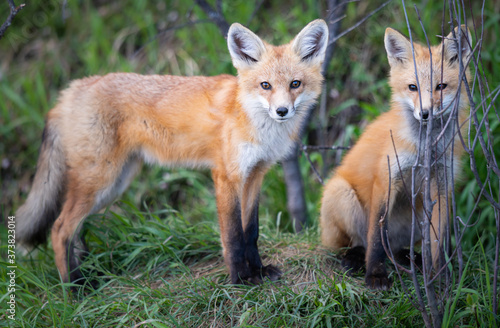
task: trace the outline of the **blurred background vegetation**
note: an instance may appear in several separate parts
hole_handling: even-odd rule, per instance
[[[27,6],[18,15],[0,43],[0,126],[1,192],[0,207],[3,218],[14,211],[25,199],[34,173],[45,115],[57,101],[58,92],[66,87],[71,80],[91,75],[122,71],[149,74],[201,75],[234,74],[224,37],[194,1],[107,1],[91,0],[73,1],[51,0],[26,2]],[[327,75],[326,89],[327,111],[322,118],[316,111],[304,139],[304,145],[351,145],[361,133],[366,124],[388,108],[390,92],[387,82],[388,65],[383,44],[384,30],[389,26],[408,34],[401,1],[392,1],[389,5],[338,41]],[[145,167],[143,172],[126,193],[124,199],[153,208],[171,207],[179,210],[191,221],[215,217],[216,213],[209,173]],[[327,15],[324,1],[259,1],[222,1],[222,12],[229,23],[241,22],[268,41],[275,44],[286,42],[311,20]],[[484,72],[493,88],[500,82],[500,55],[499,38],[500,2],[487,1],[481,18],[481,2],[471,1],[471,12],[466,14],[471,28],[479,27],[484,19],[482,58]],[[286,193],[280,166],[276,166],[266,178],[263,188],[261,215],[272,219],[269,224],[274,225],[279,212],[284,231],[293,231],[286,210]],[[421,41],[425,39],[413,6],[418,8],[431,43],[439,43],[442,26],[443,3],[432,1],[406,2],[410,22],[415,38]],[[311,227],[315,227],[321,187],[305,158],[300,158]],[[465,217],[472,213],[478,190],[472,175],[466,170],[458,188],[458,213]],[[383,1],[356,1],[348,3],[340,31],[347,29],[380,5]],[[470,230],[470,245],[485,232],[494,232],[493,211],[480,205],[474,214],[480,221],[477,231]],[[324,151],[310,154],[323,177],[340,161],[342,151]],[[499,136],[498,120],[491,126],[498,146]],[[7,1],[1,1],[0,14],[8,13]],[[449,33],[449,25],[444,23],[444,34]],[[491,186],[498,190],[498,183]]]
[[[228,278],[221,259],[213,187],[209,172],[145,166],[121,200],[104,213],[87,219],[87,237],[92,253],[86,264],[106,274],[105,287],[80,303],[68,303],[53,262],[53,251],[43,248],[27,257],[19,257],[18,300],[25,326],[104,326],[115,327],[145,320],[171,320],[167,326],[245,326],[246,321],[255,326],[332,326],[332,317],[341,326],[377,327],[398,326],[423,326],[419,312],[408,302],[398,285],[385,294],[364,290],[363,283],[344,279],[342,272],[334,267],[336,259],[318,250],[317,217],[322,188],[305,156],[300,156],[300,165],[305,184],[310,229],[300,236],[286,233],[294,231],[286,209],[286,194],[282,168],[278,164],[266,175],[261,196],[261,236],[259,242],[264,260],[279,264],[286,272],[284,279],[290,280],[269,292],[265,289],[241,289],[221,286]],[[137,1],[76,0],[28,1],[0,42],[0,222],[4,222],[21,205],[30,189],[46,114],[57,101],[58,94],[73,79],[113,72],[134,72],[144,74],[208,75],[237,72],[232,66],[224,37],[193,0]],[[402,1],[394,1],[338,41],[327,74],[325,99],[327,104],[325,113],[315,112],[302,142],[307,145],[352,145],[368,123],[389,108],[388,65],[382,39],[388,25],[408,35]],[[467,261],[474,259],[463,290],[453,288],[449,301],[457,302],[449,312],[457,326],[480,324],[487,318],[494,327],[489,298],[494,292],[489,285],[495,233],[495,219],[492,207],[482,198],[478,198],[479,188],[470,170],[468,159],[464,158],[464,172],[457,184],[457,213],[462,219],[477,223],[468,229],[463,241]],[[272,44],[287,42],[310,21],[327,16],[326,1],[223,0],[220,10],[229,23],[240,22]],[[492,90],[500,84],[500,1],[486,1],[483,9],[481,1],[468,0],[465,14],[474,40],[478,40],[483,24],[481,68]],[[450,33],[446,1],[405,1],[414,39],[423,41],[424,37],[414,6],[418,8],[431,44],[441,42],[437,36]],[[361,0],[348,2],[340,30],[348,29],[384,2]],[[343,151],[310,152],[312,161],[324,178],[340,161]],[[498,116],[491,110],[490,125],[497,161],[500,150],[500,129]],[[475,154],[481,178],[485,180],[488,167],[478,148]],[[488,187],[498,200],[498,176],[492,176]],[[9,15],[7,1],[0,1],[0,23]],[[5,271],[0,267],[0,291],[7,286]],[[0,242],[7,239],[3,223],[0,227]],[[482,242],[484,258],[478,255],[478,239]],[[1,246],[2,259],[6,248]]]

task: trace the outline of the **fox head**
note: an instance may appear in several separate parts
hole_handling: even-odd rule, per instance
[[[452,111],[455,101],[459,101],[459,110],[467,108],[468,102],[465,88],[463,84],[459,94],[458,89],[461,84],[459,57],[461,55],[468,80],[470,78],[467,62],[471,54],[471,35],[466,26],[462,25],[461,29],[457,28],[444,39],[441,44],[430,48],[426,45],[414,43],[415,62],[413,58],[411,42],[395,29],[387,28],[385,34],[385,45],[390,66],[390,85],[392,89],[393,96],[392,100],[399,103],[401,107],[413,113],[414,118],[425,123],[428,119],[431,110],[435,118]]]
[[[295,116],[303,116],[315,101],[321,91],[322,78],[321,67],[324,59],[328,41],[328,27],[323,20],[318,19],[310,23],[288,44],[280,46],[269,45],[248,29],[237,23],[232,24],[228,33],[228,46],[233,64],[238,71],[239,85],[239,100],[252,118],[261,118],[266,119],[270,117],[281,124]]]

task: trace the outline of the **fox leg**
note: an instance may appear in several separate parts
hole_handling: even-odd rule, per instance
[[[101,167],[109,167],[104,171],[99,171],[96,176],[94,171],[76,170],[68,170],[68,175],[66,199],[59,216],[52,228],[52,243],[55,254],[56,265],[64,282],[74,282],[82,284],[86,282],[79,268],[88,252],[88,250],[80,231],[82,221],[89,215],[97,212],[109,204],[124,191],[140,167],[141,161],[134,157],[113,163],[101,164]]]
[[[264,266],[262,264],[257,245],[257,241],[259,236],[259,194],[263,178],[266,170],[258,168],[257,167],[247,180],[243,188],[242,203],[242,221],[246,247],[245,250],[245,257],[248,263],[250,271],[252,276],[250,280],[251,283],[259,283],[266,277],[273,281],[277,280],[282,274],[280,270],[272,265]]]
[[[342,263],[344,270],[351,274],[362,270],[365,263],[365,252],[367,223],[367,219],[355,191],[352,187],[346,180],[339,176],[334,176],[328,183],[324,190],[320,214],[321,238],[323,245],[332,248],[335,252],[346,247],[352,247],[343,254]]]
[[[77,192],[70,190],[61,212],[58,218],[54,223],[51,236],[53,249],[54,249],[56,265],[58,269],[63,282],[76,282],[83,283],[83,281],[79,281],[83,276],[78,268],[83,260],[87,252],[87,248],[78,234],[79,226],[82,221],[88,214],[92,207],[92,201],[87,197],[76,196]]]
[[[387,257],[385,250],[382,243],[382,237],[387,245],[387,235],[386,231],[387,223],[387,216],[381,235],[380,224],[380,220],[386,212],[386,202],[383,197],[378,197],[374,197],[370,211],[370,215],[368,223],[367,248],[365,263],[366,261],[366,268],[365,283],[369,288],[386,290],[390,287],[392,283],[388,277],[385,261]],[[390,208],[388,212],[390,214]]]
[[[442,248],[445,241],[446,235],[446,231],[448,227],[448,215],[449,209],[448,205],[446,201],[446,197],[440,189],[441,193],[439,193],[435,182],[431,187],[431,196],[433,201],[436,201],[433,208],[431,222],[431,229],[430,233],[431,241],[431,250],[433,265],[436,270],[443,264],[441,260],[443,259]]]
[[[220,226],[224,260],[230,272],[230,279],[232,284],[238,284],[247,282],[251,276],[251,273],[246,258],[245,250],[246,246],[244,233],[242,228],[241,203],[239,196],[240,189],[238,182],[231,181],[223,171],[213,169],[212,173],[215,186],[219,223]]]

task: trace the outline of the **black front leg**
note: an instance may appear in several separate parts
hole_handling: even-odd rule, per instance
[[[230,274],[230,280],[232,284],[239,284],[246,283],[251,275],[246,258],[245,252],[246,246],[243,230],[242,219],[241,202],[238,195],[239,185],[228,178],[225,172],[214,169],[212,173],[215,186],[218,215],[225,263],[229,270]]]
[[[252,276],[253,283],[260,283],[263,279],[268,278],[272,281],[278,280],[282,273],[279,269],[271,265],[263,266],[258,250],[257,243],[259,236],[259,198],[257,195],[252,208],[251,213],[244,231],[246,247],[246,251],[245,253]]]
[[[246,284],[247,282],[254,283],[250,281],[251,277],[251,273],[246,258],[246,245],[241,220],[241,208],[240,203],[237,198],[234,202],[232,214],[226,227],[222,231],[222,237],[225,250],[224,251],[225,260],[229,268],[231,281],[232,284]]]
[[[379,211],[370,214],[370,218],[368,233],[368,244],[366,256],[366,269],[365,282],[369,288],[386,290],[390,288],[392,281],[389,279],[385,263],[387,256],[382,243],[382,237],[380,229],[379,221],[382,216],[385,215],[386,209],[385,211],[386,206],[384,204]],[[387,224],[385,223],[382,232],[385,244],[387,245],[387,237],[386,230]]]

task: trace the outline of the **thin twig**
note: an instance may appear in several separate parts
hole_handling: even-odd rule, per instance
[[[207,1],[203,0],[196,0],[196,2],[201,9],[206,13],[210,20],[216,24],[220,31],[223,36],[226,37],[230,26],[229,24],[223,15],[221,11],[221,6],[220,2],[217,2],[217,6],[218,10],[215,10]]]
[[[4,22],[0,28],[0,40],[1,40],[7,29],[12,23],[12,21],[17,14],[21,10],[25,7],[25,4],[20,4],[20,5],[16,7],[13,0],[7,0],[9,4],[10,10],[9,16],[8,16],[6,21]]]
[[[374,15],[392,1],[393,0],[388,0],[380,6],[359,21],[357,23],[346,30],[345,30],[334,38],[333,38],[329,41],[329,45],[333,44],[334,43],[339,39],[345,35],[352,31],[362,24],[369,18]]]
[[[302,145],[302,150],[349,150],[350,148],[351,147],[339,146],[318,146],[306,145]]]
[[[324,185],[324,182],[321,176],[314,165],[311,159],[310,158],[309,154],[304,146],[301,147],[303,148],[301,148],[303,152],[310,164],[319,182],[323,185]]]

